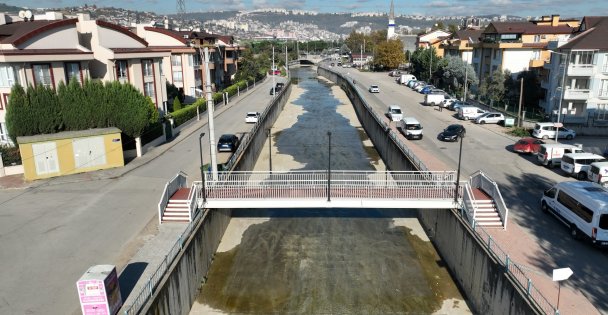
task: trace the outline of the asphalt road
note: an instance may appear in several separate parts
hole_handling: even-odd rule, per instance
[[[564,176],[559,169],[548,169],[537,164],[534,156],[520,155],[512,151],[512,146],[518,138],[505,134],[503,127],[495,125],[478,125],[470,121],[462,121],[454,117],[456,113],[445,109],[441,112],[434,108],[421,105],[425,97],[405,86],[399,85],[385,73],[360,72],[351,68],[333,68],[343,73],[347,73],[356,80],[356,84],[375,110],[381,113],[385,113],[389,104],[396,104],[401,106],[405,116],[414,116],[421,122],[425,137],[421,140],[413,140],[418,145],[433,153],[447,165],[457,169],[459,144],[439,141],[436,136],[448,125],[454,123],[463,124],[467,131],[463,144],[462,163],[462,174],[467,176],[478,170],[482,171],[498,183],[509,211],[509,221],[516,223],[540,245],[544,252],[531,253],[533,265],[524,267],[535,272],[542,273],[550,278],[553,268],[571,267],[575,275],[562,284],[576,291],[580,290],[602,313],[608,313],[608,288],[604,285],[608,280],[608,275],[605,271],[608,264],[607,252],[570,238],[567,228],[554,217],[540,212],[539,203],[543,190],[558,182],[576,180]],[[608,138],[580,137],[570,141],[559,139],[565,143],[582,143],[586,151],[601,152],[608,143]],[[380,93],[369,93],[368,88],[372,83],[380,86]]]
[[[120,272],[141,243],[141,234],[154,234],[158,200],[166,183],[181,170],[190,175],[189,181],[200,179],[198,137],[200,132],[196,131],[187,137],[175,138],[178,143],[159,157],[121,177],[110,179],[93,180],[86,174],[72,176],[58,180],[45,181],[34,188],[6,190],[0,192],[0,314],[52,314],[65,315],[79,312],[79,305],[75,283],[90,266],[100,264],[116,264]],[[268,93],[272,80],[267,80],[256,88],[256,92],[250,93],[228,105],[219,107],[215,121],[215,140],[223,133],[245,134],[252,127],[244,122],[246,111],[263,111],[270,99]],[[209,160],[209,133],[206,126],[200,130],[205,132],[203,151],[206,164]]]

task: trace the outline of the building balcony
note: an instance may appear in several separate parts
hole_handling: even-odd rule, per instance
[[[572,76],[587,77],[592,76],[594,73],[594,66],[592,65],[572,65],[572,64],[568,66],[568,73],[567,71],[568,76]]]
[[[564,94],[564,100],[588,100],[591,94],[589,89],[566,89],[565,93]]]
[[[600,91],[598,94],[598,98],[604,100],[608,100],[608,91]]]
[[[541,59],[531,59],[529,62],[529,68],[534,68],[543,67],[545,65],[545,61]]]

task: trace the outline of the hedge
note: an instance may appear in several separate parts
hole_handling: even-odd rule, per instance
[[[199,112],[201,113],[207,110],[207,105],[205,99],[198,99],[195,103],[191,104],[180,110],[170,113],[174,121],[174,126],[176,127],[186,122],[197,115],[197,107],[200,107]]]
[[[14,146],[0,145],[0,154],[2,157],[3,165],[6,166],[17,165],[21,165],[22,163],[19,148],[18,146]]]

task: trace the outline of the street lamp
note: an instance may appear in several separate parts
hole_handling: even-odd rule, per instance
[[[460,144],[457,173],[456,180],[456,184],[454,196],[454,201],[455,205],[458,201],[459,189],[459,184],[461,165],[461,161],[462,151],[463,141],[465,134],[462,130],[458,136]]]
[[[271,174],[272,172],[272,143],[271,132],[271,128],[268,128],[267,131],[267,136],[269,140],[269,170]]]
[[[202,139],[205,134],[203,131],[199,136],[199,147],[200,163],[201,179],[202,183],[203,203],[203,205],[206,201],[206,195],[205,180],[203,159],[202,148]]]
[[[559,100],[558,109],[558,114],[556,124],[559,124],[559,122],[561,114],[561,109],[562,101],[564,97],[565,83],[565,79],[568,65],[569,61],[570,54],[563,53],[557,52],[551,50],[547,50],[551,53],[558,54],[563,56],[564,55],[566,56],[566,60],[563,66],[563,71],[561,83],[561,95]],[[555,142],[558,142],[558,139],[559,129],[555,130]],[[560,64],[561,62],[561,56],[560,58]],[[560,127],[555,127],[558,128]]]
[[[330,193],[331,173],[331,134],[333,134],[329,131],[327,132],[328,138],[328,171],[327,176],[328,180],[327,185],[327,195],[328,199],[327,200],[328,202],[331,201],[330,198]]]

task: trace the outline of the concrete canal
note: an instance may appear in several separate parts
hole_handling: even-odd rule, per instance
[[[233,211],[233,216],[216,253],[206,282],[201,287],[201,293],[190,314],[470,314],[468,306],[418,221],[414,210],[363,209],[244,209]],[[340,88],[320,78],[310,68],[292,70],[294,83],[290,100],[272,130],[272,153],[268,152],[267,142],[254,170],[268,170],[270,166],[268,156],[272,154],[273,170],[322,170],[327,168],[329,150],[331,154],[332,170],[384,170],[384,166],[359,123],[347,97]],[[330,149],[328,145],[328,130],[332,132]]]

